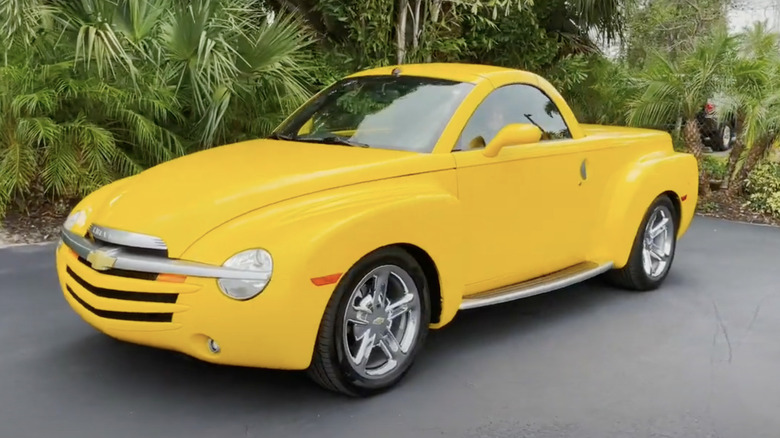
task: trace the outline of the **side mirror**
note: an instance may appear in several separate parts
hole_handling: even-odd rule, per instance
[[[483,151],[483,155],[487,157],[495,157],[503,147],[508,146],[528,144],[538,143],[542,137],[542,132],[537,126],[530,124],[524,124],[519,123],[515,124],[510,124],[501,129]]]

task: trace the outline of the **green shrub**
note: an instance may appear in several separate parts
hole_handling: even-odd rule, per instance
[[[746,182],[746,190],[748,197],[747,205],[752,209],[759,212],[770,214],[780,218],[780,164],[776,163],[765,162],[760,164],[750,173]]]
[[[718,205],[716,202],[709,200],[702,200],[700,199],[698,207],[699,212],[704,213],[713,213],[718,210]]]
[[[727,172],[727,158],[720,158],[709,155],[705,155],[702,163],[703,167],[706,171],[710,178],[714,180],[722,180],[725,176]]]
[[[312,39],[305,25],[293,15],[268,13],[262,0],[233,0],[184,2],[177,0],[26,0],[0,0],[0,41],[6,49],[0,59],[0,219],[8,206],[22,205],[42,196],[55,199],[78,197],[112,181],[198,149],[264,136],[311,94],[309,66],[316,65],[313,57],[307,53]]]

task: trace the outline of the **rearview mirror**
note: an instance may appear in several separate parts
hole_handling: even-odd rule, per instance
[[[542,132],[537,126],[530,124],[524,124],[518,123],[516,124],[510,124],[501,129],[492,140],[485,148],[483,152],[484,156],[489,157],[495,157],[503,147],[510,146],[537,143],[542,139]]]

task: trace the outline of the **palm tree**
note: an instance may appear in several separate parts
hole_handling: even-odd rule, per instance
[[[117,70],[131,78],[134,86],[146,76],[171,88],[184,109],[186,129],[196,128],[197,137],[192,138],[200,145],[206,147],[234,140],[233,129],[237,125],[252,128],[251,134],[260,134],[271,129],[271,124],[248,125],[241,121],[254,116],[259,120],[265,119],[257,110],[269,109],[257,103],[258,97],[270,97],[286,111],[308,97],[310,91],[305,84],[305,61],[301,50],[310,43],[310,37],[298,20],[288,15],[269,15],[260,0],[202,0],[190,1],[166,0],[121,0],[115,3],[105,0],[59,0],[75,40],[76,61],[89,69],[93,63],[97,75],[114,78]]]
[[[0,214],[15,199],[22,204],[33,192],[59,197],[81,195],[113,180],[183,154],[190,150],[264,135],[292,108],[310,95],[306,83],[308,59],[301,53],[311,39],[299,22],[291,16],[275,14],[265,10],[261,0],[0,0],[0,41],[4,46],[0,75]]]
[[[278,11],[294,12],[303,17],[307,25],[331,48],[335,45],[342,51],[349,52],[349,61],[375,61],[380,57],[390,60],[388,54],[395,53],[391,60],[400,63],[421,60],[414,52],[426,44],[439,43],[440,32],[446,31],[452,38],[444,42],[450,44],[457,43],[461,18],[466,15],[478,16],[489,21],[523,8],[538,8],[544,17],[539,26],[562,42],[570,49],[595,47],[588,32],[595,29],[608,41],[614,41],[623,31],[628,6],[635,4],[638,0],[547,0],[543,1],[523,0],[374,0],[268,0],[268,4]],[[428,62],[434,60],[430,53],[423,58]],[[371,53],[370,59],[362,59],[365,53]]]
[[[16,195],[25,195],[36,185],[40,185],[43,191],[56,196],[69,196],[88,192],[118,177],[138,171],[140,166],[123,146],[124,137],[116,134],[130,127],[122,119],[139,116],[136,110],[145,106],[148,101],[90,80],[72,77],[69,64],[62,63],[43,66],[19,65],[0,67],[0,213]],[[100,114],[115,121],[113,126],[87,114]],[[161,140],[154,132],[143,132],[150,138],[148,143]]]
[[[765,22],[757,22],[738,36],[739,46],[738,54],[729,65],[731,80],[725,90],[726,98],[718,107],[719,118],[723,120],[732,118],[736,120],[737,138],[733,148],[730,152],[726,175],[727,194],[732,197],[737,196],[742,189],[747,176],[763,154],[768,143],[766,139],[774,125],[772,110],[775,110],[776,91],[780,85],[780,73],[778,69],[780,62],[780,36],[769,31]],[[744,162],[737,176],[736,171],[740,162]],[[747,153],[747,159],[743,156]]]
[[[780,128],[780,66],[775,65],[765,88],[754,91],[751,95],[743,94],[737,98],[741,99],[734,104],[737,114],[741,115],[743,126],[741,130],[741,151],[731,151],[728,170],[731,180],[728,186],[727,194],[732,197],[739,195],[743,189],[749,175],[756,166],[766,155],[770,148],[777,145]],[[741,167],[737,167],[739,162],[743,162]]]
[[[700,193],[705,196],[710,192],[709,179],[702,165],[704,146],[701,139],[697,115],[708,99],[722,87],[724,63],[734,51],[734,40],[724,32],[717,32],[699,43],[696,47],[673,60],[662,54],[654,54],[636,82],[637,96],[629,102],[627,118],[629,124],[639,126],[667,126],[677,120],[683,120],[683,138],[687,150],[694,155],[699,163],[700,175]]]

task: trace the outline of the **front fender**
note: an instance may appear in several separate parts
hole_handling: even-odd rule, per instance
[[[604,219],[594,234],[594,252],[591,256],[591,260],[612,260],[615,268],[621,268],[627,263],[633,243],[642,220],[654,199],[665,193],[672,193],[680,205],[680,226],[678,230],[678,238],[682,237],[689,227],[695,212],[698,196],[698,167],[695,158],[691,154],[658,152],[647,155],[616,172],[602,201],[601,211],[605,212]]]
[[[297,364],[309,361],[323,313],[336,285],[315,286],[311,279],[346,272],[361,258],[379,247],[400,243],[414,245],[425,251],[437,266],[442,294],[442,310],[438,327],[451,320],[459,307],[463,286],[463,246],[457,231],[462,227],[460,205],[455,195],[456,183],[454,171],[442,171],[349,186],[307,195],[263,208],[232,220],[205,235],[188,248],[181,258],[219,265],[237,252],[252,248],[264,248],[273,255],[274,269],[269,285],[259,296],[242,304],[248,309],[257,306],[272,306],[279,316],[274,325],[279,333],[284,333],[284,342],[296,345]],[[251,330],[251,322],[244,329]]]
[[[115,196],[118,191],[129,182],[134,177],[130,176],[115,181],[103,186],[92,192],[86,196],[73,207],[72,212],[83,211],[86,213],[86,220],[84,224],[75,226],[70,230],[81,236],[86,235],[89,227],[93,222],[94,216],[98,215],[102,207],[110,203],[111,198]]]

